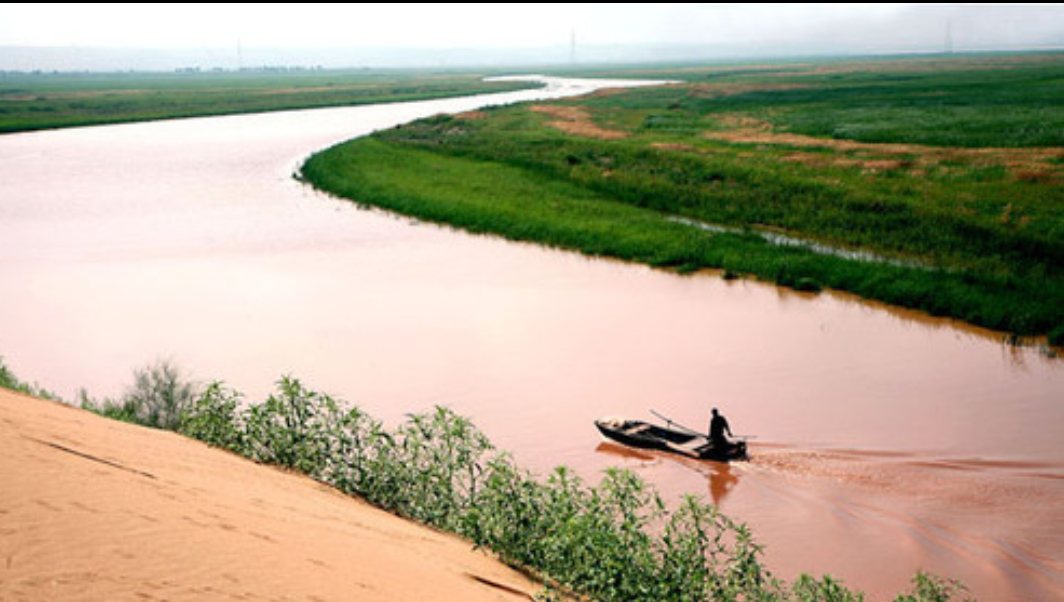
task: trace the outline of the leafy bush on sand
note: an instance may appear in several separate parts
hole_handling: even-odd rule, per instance
[[[20,380],[7,366],[4,361],[2,356],[0,356],[0,388],[3,388],[42,398],[54,400],[59,400],[58,396],[34,383],[28,383]]]
[[[544,584],[539,600],[591,599],[603,602],[685,602],[711,600],[718,602],[861,602],[865,597],[828,575],[818,579],[804,574],[791,584],[773,576],[761,562],[762,550],[745,525],[734,522],[702,499],[687,495],[673,509],[642,479],[629,470],[609,468],[597,485],[588,485],[563,465],[544,479],[518,467],[510,456],[498,450],[469,420],[444,407],[413,415],[391,431],[361,409],[305,387],[299,380],[286,375],[277,382],[277,391],[260,404],[247,404],[240,393],[217,381],[198,392],[171,362],[162,361],[135,372],[135,382],[121,402],[92,400],[82,392],[83,406],[104,415],[158,427],[166,424],[188,436],[265,463],[291,468],[404,517],[463,536],[511,565],[540,575]],[[966,594],[961,584],[918,572],[910,592],[898,595],[893,602],[948,602]],[[0,360],[0,386],[25,392],[25,387]],[[180,408],[175,421],[168,420],[175,408]]]
[[[691,495],[671,509],[652,487],[631,471],[610,468],[597,485],[588,485],[566,467],[558,467],[544,479],[520,468],[510,456],[497,450],[469,420],[444,407],[408,416],[405,422],[390,430],[363,410],[307,388],[298,380],[287,376],[278,381],[277,391],[260,404],[246,404],[241,394],[218,382],[210,384],[182,416],[180,432],[266,463],[292,468],[400,515],[462,536],[511,564],[541,574],[545,584],[541,599],[559,599],[574,594],[603,602],[743,600],[810,602],[863,600],[863,594],[846,589],[837,579],[802,577],[791,585],[773,576],[761,562],[761,549],[745,526],[726,518],[716,507]],[[954,599],[964,588],[928,575],[918,574],[911,593],[900,595],[895,602],[941,602]]]
[[[79,406],[111,418],[155,428],[178,430],[184,414],[200,395],[197,385],[186,376],[175,363],[161,358],[153,364],[134,371],[134,383],[125,391],[120,399],[93,399],[83,389],[79,393]]]
[[[672,509],[651,486],[629,470],[607,469],[599,485],[588,485],[562,465],[544,479],[518,467],[510,456],[501,452],[467,419],[442,406],[426,413],[409,415],[406,421],[391,431],[362,410],[307,388],[296,378],[282,377],[277,392],[259,404],[247,404],[241,394],[220,382],[211,383],[195,396],[188,394],[194,388],[169,361],[136,371],[136,382],[121,402],[96,402],[82,392],[82,405],[101,414],[151,426],[173,424],[163,417],[179,406],[176,429],[186,435],[259,461],[291,468],[397,514],[460,535],[512,565],[539,574],[545,582],[540,600],[591,599],[606,602],[762,601],[767,602],[860,602],[865,597],[827,575],[819,579],[804,575],[790,584],[773,576],[761,562],[762,550],[746,527],[731,520],[710,503],[687,495]],[[918,572],[910,592],[898,595],[894,602],[949,602],[966,593],[961,584]],[[0,360],[0,387],[26,392],[25,387]]]

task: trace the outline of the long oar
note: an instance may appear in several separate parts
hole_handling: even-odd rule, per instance
[[[685,431],[690,434],[708,438],[706,434],[702,433],[676,422],[654,410],[650,410],[650,412],[659,418],[665,421],[669,427],[675,426]],[[755,439],[758,437],[751,435],[733,435],[732,438],[734,439],[746,441],[747,440]]]
[[[669,427],[675,426],[685,431],[690,434],[699,436],[706,437],[706,434],[702,433],[678,423],[652,409],[649,412],[657,417],[665,421]]]

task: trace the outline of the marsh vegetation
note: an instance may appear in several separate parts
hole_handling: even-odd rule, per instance
[[[1064,335],[1064,122],[1055,102],[1064,92],[1064,54],[882,61],[747,68],[660,70],[647,75],[686,80],[678,85],[603,92],[575,100],[500,108],[421,120],[323,151],[305,164],[302,175],[320,189],[363,203],[471,230],[686,271],[715,268],[805,290],[834,289],[1022,335],[1047,335],[1058,344]],[[809,244],[779,244],[778,233]]]

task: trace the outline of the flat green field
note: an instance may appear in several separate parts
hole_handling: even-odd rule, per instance
[[[681,84],[600,93],[579,99],[508,107],[424,120],[323,151],[304,166],[303,176],[320,188],[354,200],[462,228],[681,270],[724,269],[726,276],[752,276],[802,290],[834,289],[1022,335],[1048,335],[1058,345],[1064,338],[1064,86],[1064,54],[1034,54],[923,57],[799,63],[689,66],[607,73],[683,80]]]
[[[266,71],[177,73],[0,73],[0,133],[86,125],[200,116],[416,100],[527,88],[529,83],[482,83],[480,74],[431,72],[410,70],[382,71],[357,70],[305,70],[301,71]]]

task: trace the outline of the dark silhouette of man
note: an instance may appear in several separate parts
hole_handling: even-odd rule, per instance
[[[712,415],[709,430],[709,438],[714,447],[725,447],[730,443],[725,434],[729,437],[734,436],[731,431],[728,423],[725,417],[719,413],[717,408],[712,408]]]

